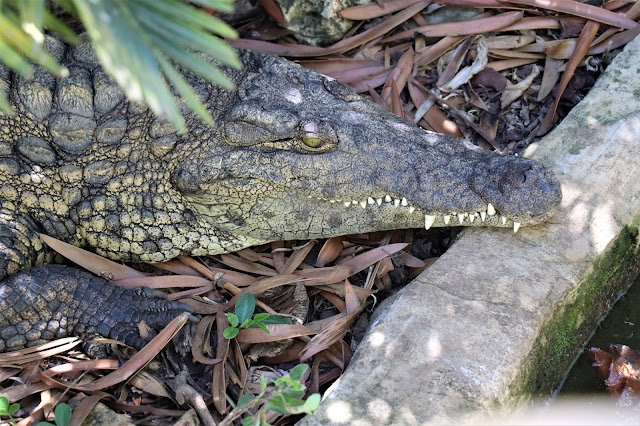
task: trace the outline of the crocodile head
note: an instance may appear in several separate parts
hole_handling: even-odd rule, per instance
[[[365,100],[340,83],[278,58],[252,52],[240,52],[245,67],[243,76],[233,79],[240,83],[224,109],[217,114],[219,136],[207,139],[210,146],[184,158],[173,174],[174,185],[207,222],[217,229],[242,236],[245,245],[270,241],[323,237],[391,229],[454,225],[512,227],[537,224],[549,218],[560,203],[561,193],[559,183],[552,173],[536,162],[518,157],[496,155],[453,137],[427,132]]]

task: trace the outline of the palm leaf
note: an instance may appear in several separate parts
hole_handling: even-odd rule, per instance
[[[69,13],[78,17],[87,31],[97,55],[105,70],[115,79],[131,101],[144,101],[155,114],[169,121],[181,132],[186,130],[185,123],[170,88],[169,82],[183,98],[186,104],[207,124],[213,119],[171,60],[216,85],[228,88],[234,87],[232,81],[210,61],[203,58],[202,53],[214,59],[219,63],[238,68],[240,64],[233,50],[217,36],[235,38],[237,33],[224,22],[208,14],[196,6],[228,12],[233,10],[233,0],[198,0],[188,3],[178,0],[103,0],[99,1],[79,0],[56,0],[55,3]],[[64,77],[66,70],[42,48],[44,28],[61,36],[69,43],[78,43],[78,36],[46,8],[53,3],[42,0],[9,0],[0,3],[0,60],[17,73],[28,76],[32,71],[30,62],[44,67],[55,75]],[[0,111],[9,112],[7,99],[0,92]]]

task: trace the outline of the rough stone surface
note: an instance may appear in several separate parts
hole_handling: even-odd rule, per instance
[[[370,3],[368,0],[277,0],[283,12],[285,19],[285,27],[293,32],[300,41],[314,45],[326,45],[340,40],[353,25],[354,21],[341,18],[338,12],[343,9],[360,4]]]
[[[523,376],[531,373],[531,355],[547,322],[588,289],[589,276],[608,254],[615,238],[629,224],[637,225],[640,208],[640,185],[637,178],[640,161],[640,40],[636,38],[615,60],[584,101],[578,105],[556,130],[528,150],[527,155],[549,166],[560,177],[564,196],[561,209],[549,223],[521,230],[516,235],[506,230],[467,230],[446,254],[402,291],[369,331],[349,368],[315,415],[307,417],[298,424],[403,424],[450,423],[460,416],[513,401],[533,390],[522,389]],[[564,356],[567,363],[575,354],[576,347]],[[589,319],[577,318],[576,327]],[[551,372],[559,379],[564,371]]]

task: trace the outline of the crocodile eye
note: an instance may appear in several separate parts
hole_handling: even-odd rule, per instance
[[[316,154],[328,151],[334,148],[338,142],[337,135],[335,131],[329,123],[315,119],[305,119],[299,124],[297,140],[299,149]]]
[[[320,137],[310,135],[302,136],[302,140],[304,144],[312,148],[316,148],[321,145],[322,141]]]

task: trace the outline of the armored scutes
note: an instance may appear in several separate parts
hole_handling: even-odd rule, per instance
[[[517,227],[542,222],[552,214],[562,198],[558,182],[552,174],[536,162],[516,157],[503,157],[471,147],[456,138],[429,133],[359,97],[342,84],[275,57],[255,52],[239,51],[244,69],[227,71],[238,86],[235,92],[222,91],[194,76],[185,74],[215,119],[215,126],[206,126],[183,108],[190,129],[186,135],[177,135],[170,124],[154,117],[144,106],[129,102],[101,68],[88,44],[71,48],[54,39],[47,39],[47,49],[71,71],[68,78],[57,80],[40,68],[29,80],[16,76],[0,63],[0,87],[9,97],[16,113],[12,117],[0,115],[0,336],[0,351],[10,350],[75,333],[87,337],[96,334],[122,339],[139,348],[143,343],[132,330],[140,319],[160,325],[183,307],[157,301],[161,317],[139,313],[136,300],[149,295],[139,290],[115,290],[111,284],[62,267],[44,266],[27,271],[30,267],[52,261],[52,255],[38,235],[45,233],[115,260],[159,262],[181,255],[218,254],[274,240],[315,238],[388,229],[452,225]],[[106,302],[117,310],[102,309]]]

